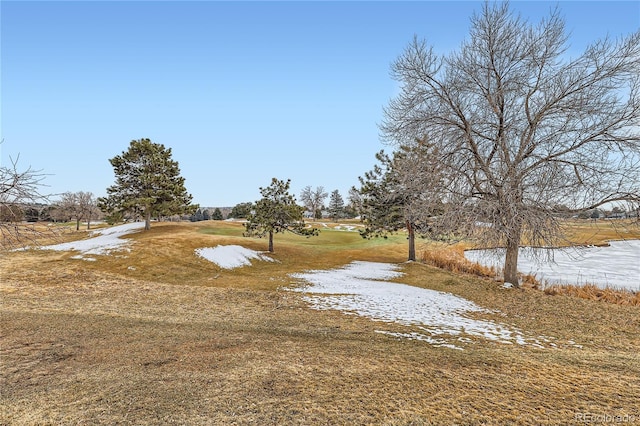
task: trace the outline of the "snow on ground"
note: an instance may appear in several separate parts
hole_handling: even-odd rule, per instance
[[[470,343],[471,337],[488,339],[503,343],[532,344],[540,347],[551,341],[546,337],[526,338],[521,331],[513,327],[487,320],[474,319],[468,314],[475,313],[497,313],[483,308],[464,298],[448,293],[385,281],[402,276],[397,265],[382,263],[355,261],[344,267],[330,270],[317,270],[294,274],[291,277],[304,281],[307,285],[290,290],[306,293],[305,300],[318,310],[333,309],[364,316],[379,321],[400,324],[419,328],[420,332],[399,333],[381,330],[377,332],[393,336],[422,340],[434,345],[460,349],[459,343]]]
[[[201,248],[195,250],[196,255],[197,255],[216,264],[224,269],[231,269],[243,266],[251,265],[251,260],[254,259],[265,261],[274,261],[273,259],[259,252],[236,245],[219,245],[215,247]]]
[[[139,230],[144,227],[144,222],[133,222],[117,226],[96,230],[90,233],[91,238],[76,241],[41,247],[41,249],[47,250],[66,251],[79,251],[80,255],[72,256],[76,259],[82,259],[95,262],[95,258],[85,257],[85,255],[102,255],[109,254],[111,251],[127,249],[131,240],[120,238],[125,235],[130,234]]]
[[[357,230],[356,227],[357,226],[347,225],[338,225],[333,228],[336,230],[342,230],[350,232],[354,232]]]
[[[640,291],[640,240],[628,240],[626,241],[611,241],[609,247],[577,247],[569,249],[540,249],[522,248],[519,253],[518,264],[519,271],[528,274],[535,275],[538,280],[547,284],[562,284],[583,285],[589,283],[603,288],[608,287]],[[494,249],[492,250],[475,250],[465,251],[466,259],[488,266],[502,268],[504,259],[504,249]],[[551,254],[553,261],[549,261]]]
[[[330,229],[338,230],[339,231],[356,232],[358,227],[364,227],[361,225],[348,225],[344,224],[330,225],[324,222],[319,223],[325,228]]]

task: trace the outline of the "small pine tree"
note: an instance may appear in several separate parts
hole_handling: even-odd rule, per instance
[[[344,210],[344,200],[337,189],[332,191],[328,208],[329,214],[334,222],[343,216]]]
[[[254,203],[252,210],[245,225],[246,231],[244,236],[255,236],[261,238],[268,235],[269,241],[268,251],[273,253],[273,234],[289,231],[295,234],[308,237],[318,235],[319,231],[314,228],[306,228],[303,218],[303,213],[305,208],[296,204],[295,197],[289,194],[290,180],[284,181],[273,178],[270,186],[266,188],[259,188],[262,198]]]

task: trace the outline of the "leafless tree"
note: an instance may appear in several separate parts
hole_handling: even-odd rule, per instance
[[[458,50],[441,57],[426,43],[415,38],[392,66],[392,76],[402,84],[400,94],[388,104],[380,131],[390,143],[409,144],[426,139],[437,146],[438,161],[443,165],[447,191],[443,223],[459,233],[477,238],[481,244],[507,247],[503,273],[505,281],[518,285],[517,264],[520,245],[549,245],[561,238],[560,220],[553,214],[553,206],[563,204],[575,210],[594,208],[616,200],[640,200],[640,31],[615,41],[606,39],[594,42],[578,57],[569,57],[564,23],[557,9],[535,26],[515,15],[506,3],[485,3],[480,13],[472,15],[469,39]]]
[[[349,190],[347,198],[348,204],[348,208],[356,215],[360,215],[363,208],[363,200],[359,190],[353,185]]]
[[[57,207],[60,209],[76,221],[76,230],[79,230],[81,220],[87,220],[87,229],[90,229],[91,220],[98,217],[99,211],[97,207],[97,202],[94,196],[91,192],[85,192],[81,191],[76,193],[69,192],[63,193]]]
[[[318,186],[314,191],[310,186],[306,186],[301,192],[300,196],[300,200],[304,205],[311,213],[313,218],[317,219],[321,218],[320,212],[324,206],[324,201],[329,194],[325,191],[323,186]]]
[[[19,171],[17,165],[19,159],[11,160],[11,166],[0,166],[0,248],[5,249],[13,248],[36,242],[43,233],[34,225],[23,222],[25,209],[36,204],[46,202],[47,198],[39,192],[45,175],[39,171],[34,170],[30,167],[23,171]]]

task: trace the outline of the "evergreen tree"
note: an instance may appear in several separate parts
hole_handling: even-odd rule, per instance
[[[295,197],[289,194],[290,180],[284,181],[273,178],[270,186],[266,188],[259,188],[262,198],[254,203],[252,211],[245,226],[246,228],[245,236],[256,236],[260,238],[268,235],[269,241],[269,252],[273,252],[273,237],[274,233],[280,233],[288,231],[295,234],[308,237],[318,235],[319,231],[314,228],[306,228],[303,218],[303,213],[305,208],[296,204]]]
[[[216,208],[211,216],[211,219],[214,220],[224,220],[223,215],[220,209],[221,208]]]
[[[434,233],[430,217],[442,209],[442,204],[440,195],[441,177],[440,167],[436,164],[433,147],[423,142],[413,147],[403,147],[391,157],[381,151],[375,156],[381,164],[376,164],[373,170],[366,173],[364,178],[360,177],[361,186],[361,219],[365,224],[365,229],[359,232],[363,238],[384,237],[401,229],[406,229],[408,236],[408,260],[416,260],[415,245],[415,233],[424,235]]]
[[[228,216],[229,217],[237,219],[244,218],[248,217],[250,213],[253,206],[253,204],[249,202],[245,202],[247,203],[240,203],[233,207],[231,211]]]
[[[121,213],[128,212],[145,217],[145,230],[150,229],[150,219],[154,217],[193,213],[199,206],[191,204],[192,196],[188,194],[184,185],[184,178],[180,176],[179,164],[171,158],[171,148],[166,148],[161,144],[152,143],[149,139],[132,140],[129,149],[121,154],[109,160],[113,167],[116,178],[116,183],[107,189],[108,196],[99,199],[99,208],[111,217],[116,217]]]
[[[329,214],[334,222],[338,220],[339,218],[343,216],[344,210],[344,200],[337,189],[332,191],[328,208]]]

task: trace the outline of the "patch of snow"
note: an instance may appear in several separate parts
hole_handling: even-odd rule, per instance
[[[640,240],[628,240],[624,241],[611,241],[609,247],[576,247],[568,249],[542,249],[520,248],[518,260],[518,268],[521,273],[534,275],[541,282],[549,284],[567,284],[576,285],[593,284],[603,288],[608,287],[625,289],[633,291],[640,291]],[[465,257],[469,260],[488,266],[501,267],[504,260],[504,249],[493,249],[491,250],[469,250],[465,252]]]
[[[385,331],[377,330],[374,332],[387,335],[398,338],[403,338],[411,340],[415,340],[424,341],[436,347],[445,347],[458,350],[463,350],[463,348],[454,344],[449,343],[444,339],[439,338],[435,338],[419,333],[414,332],[410,333],[401,333]]]
[[[513,285],[515,284],[508,282],[506,282],[501,286],[505,289],[511,289],[517,286]]]
[[[72,256],[71,259],[76,259],[88,261],[95,261],[98,259],[91,257],[85,257],[82,255],[74,255],[76,256]]]
[[[144,227],[144,222],[134,222],[126,224],[95,230],[90,234],[90,238],[71,242],[52,245],[40,247],[45,250],[66,251],[78,251],[82,254],[72,257],[75,259],[81,259],[93,261],[96,258],[84,257],[84,255],[104,255],[116,250],[126,250],[131,240],[120,238],[124,236],[138,231]]]
[[[418,327],[421,333],[395,333],[383,331],[378,332],[396,336],[422,340],[438,346],[460,348],[450,341],[466,342],[469,336],[484,338],[503,343],[532,344],[542,346],[538,339],[527,338],[517,328],[487,320],[474,319],[468,314],[479,313],[498,313],[483,308],[464,298],[448,293],[411,286],[406,284],[385,281],[403,276],[398,265],[383,263],[357,261],[340,268],[329,270],[315,270],[302,273],[292,274],[292,277],[303,281],[308,284],[291,290],[305,293],[304,299],[315,309],[322,310],[329,309],[352,313],[379,321]]]
[[[348,232],[354,232],[356,231],[356,227],[351,225],[338,225],[334,227],[334,229],[339,230],[344,230]]]
[[[273,261],[275,260],[262,253],[236,245],[219,245],[215,247],[201,248],[195,250],[196,255],[214,263],[224,269],[231,269],[244,266],[247,266],[251,264],[251,259],[255,259],[265,261]]]

